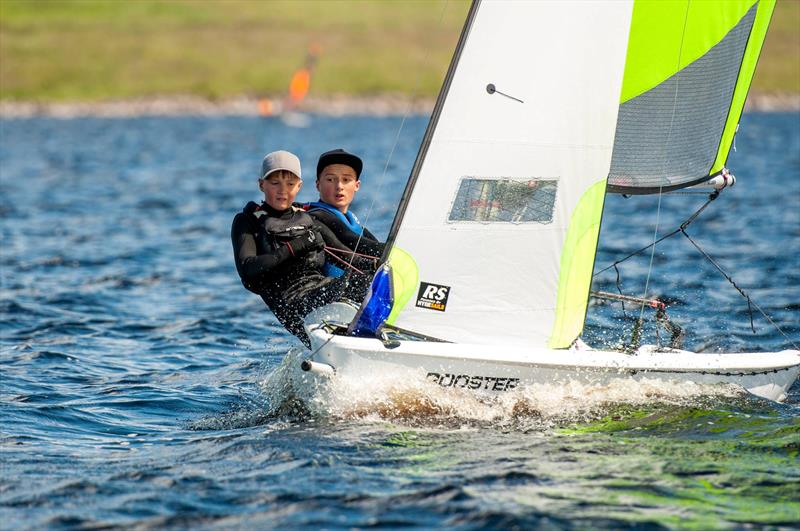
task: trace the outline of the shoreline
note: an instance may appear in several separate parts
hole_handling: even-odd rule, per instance
[[[20,118],[47,117],[68,119],[82,117],[123,118],[157,116],[277,116],[284,105],[282,97],[272,98],[238,97],[216,101],[194,96],[172,96],[98,102],[63,102],[53,103],[0,101],[0,118]],[[389,95],[372,96],[346,96],[342,95],[309,97],[293,110],[298,112],[332,116],[356,115],[371,116],[389,116],[409,114],[430,114],[436,99],[425,97],[414,98],[404,95]]]
[[[53,103],[0,101],[0,119],[45,117],[66,119],[84,117],[113,118],[125,118],[155,116],[266,116],[281,114],[277,111],[265,112],[264,101],[251,97],[240,97],[216,101],[193,96],[146,98],[100,102],[65,102]],[[370,116],[401,116],[407,114],[431,114],[436,98],[424,97],[413,98],[402,94],[373,96],[348,96],[342,95],[309,97],[295,110],[299,112],[331,116],[357,115]],[[767,112],[800,111],[800,94],[749,94],[744,111]],[[268,101],[267,107],[278,110],[281,106],[281,99],[275,98]]]

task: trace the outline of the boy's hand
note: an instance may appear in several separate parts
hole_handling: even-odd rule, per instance
[[[313,251],[318,251],[324,248],[325,243],[319,230],[315,227],[314,227],[306,233],[300,236],[294,238],[285,244],[289,249],[293,256],[302,256]]]

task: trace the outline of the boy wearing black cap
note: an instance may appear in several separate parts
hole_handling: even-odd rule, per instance
[[[242,282],[247,289],[259,295],[285,328],[309,346],[309,341],[303,328],[303,318],[311,311],[323,305],[345,298],[358,302],[362,301],[371,280],[370,276],[356,274],[334,279],[323,274],[326,247],[339,250],[344,247],[328,228],[317,223],[303,210],[292,205],[302,185],[300,161],[294,154],[286,151],[278,151],[269,154],[263,159],[258,188],[264,193],[264,201],[260,206],[251,201],[234,219],[231,232],[236,267]],[[364,265],[362,259],[356,267]]]
[[[384,245],[362,225],[356,216],[348,209],[361,185],[360,176],[363,166],[360,158],[340,148],[323,153],[319,158],[317,166],[317,177],[316,186],[320,194],[320,200],[304,206],[312,217],[330,229],[339,241],[343,243],[351,253],[343,253],[340,257],[344,261],[338,262],[329,260],[324,269],[325,274],[329,276],[340,276],[344,274],[345,262],[349,262],[354,253],[379,258],[383,254]]]

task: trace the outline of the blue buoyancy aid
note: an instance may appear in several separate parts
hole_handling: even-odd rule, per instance
[[[364,230],[357,217],[351,212],[343,213],[335,207],[322,201],[308,203],[303,205],[304,209],[309,212],[316,210],[324,210],[335,216],[343,225],[357,236],[361,236]],[[343,276],[345,272],[342,268],[334,265],[329,258],[323,267],[323,274],[330,277],[339,277]],[[348,258],[342,257],[346,262]]]
[[[357,217],[350,211],[344,214],[335,207],[319,200],[318,202],[311,202],[304,206],[306,211],[312,211],[320,209],[328,211],[335,216],[349,229],[354,233],[359,236],[363,233],[363,229]]]

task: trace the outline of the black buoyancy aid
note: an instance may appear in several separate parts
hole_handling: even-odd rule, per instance
[[[250,201],[243,211],[253,216],[256,221],[257,231],[254,236],[260,252],[274,252],[291,240],[299,236],[306,234],[313,229],[314,221],[305,211],[292,206],[289,211],[282,213],[278,212],[266,205],[259,205]],[[317,269],[322,268],[325,262],[324,252],[320,251],[312,251],[301,257],[305,265]]]

